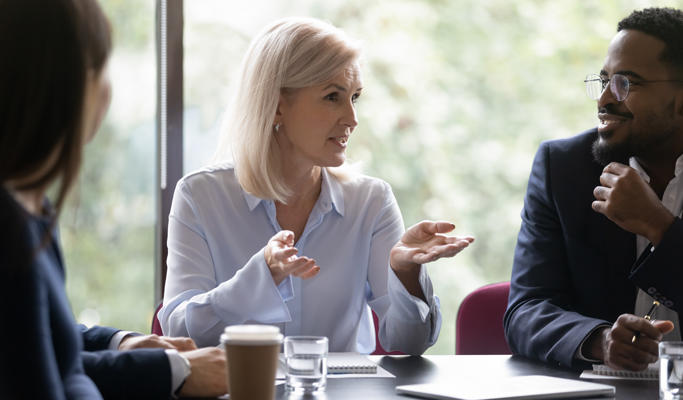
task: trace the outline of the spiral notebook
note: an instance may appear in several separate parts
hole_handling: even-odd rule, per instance
[[[602,364],[594,364],[592,370],[584,370],[579,378],[588,379],[616,379],[639,380],[659,380],[659,363],[656,362],[648,365],[645,370],[637,372],[624,370],[616,370]]]
[[[377,374],[377,365],[373,362],[365,355],[357,353],[347,352],[340,353],[329,353],[328,355],[327,364],[328,374]]]

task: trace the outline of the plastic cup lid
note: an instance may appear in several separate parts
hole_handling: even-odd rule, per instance
[[[224,332],[221,336],[221,341],[224,342],[264,343],[264,342],[268,343],[275,342],[280,343],[283,337],[278,327],[270,325],[233,325],[225,328]]]

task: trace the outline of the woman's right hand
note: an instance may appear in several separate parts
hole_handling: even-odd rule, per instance
[[[264,254],[266,262],[269,268],[275,284],[278,285],[289,275],[293,275],[305,279],[313,277],[320,271],[320,267],[316,265],[316,261],[310,258],[297,256],[298,251],[294,246],[294,233],[287,230],[283,230],[274,235],[266,245]]]

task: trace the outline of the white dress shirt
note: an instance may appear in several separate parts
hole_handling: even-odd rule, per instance
[[[238,183],[231,164],[219,164],[185,176],[176,186],[169,220],[167,273],[164,304],[158,315],[165,335],[190,336],[199,346],[216,345],[225,326],[246,323],[271,324],[279,326],[284,335],[317,335],[329,337],[329,351],[355,351],[369,354],[376,347],[370,307],[380,319],[380,341],[387,350],[398,350],[417,355],[436,342],[441,323],[439,304],[424,266],[420,266],[419,281],[428,303],[409,294],[389,266],[389,252],[404,233],[402,217],[390,187],[385,181],[365,176],[358,176],[343,182],[323,169],[321,192],[310,214],[301,237],[295,239],[299,255],[315,259],[321,270],[315,277],[305,280],[290,276],[276,287],[264,258],[264,247],[270,238],[282,229],[277,222],[275,204],[272,200],[263,200],[245,192]]]

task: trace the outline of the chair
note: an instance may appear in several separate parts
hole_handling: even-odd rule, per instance
[[[151,330],[152,334],[156,334],[157,335],[162,336],[163,334],[160,323],[158,319],[157,315],[160,309],[161,309],[163,305],[161,302],[157,307],[153,315]]]
[[[503,317],[508,301],[510,282],[508,281],[484,286],[475,290],[465,297],[461,304],[457,314],[456,331],[456,355],[471,354],[512,354],[504,336]]]

